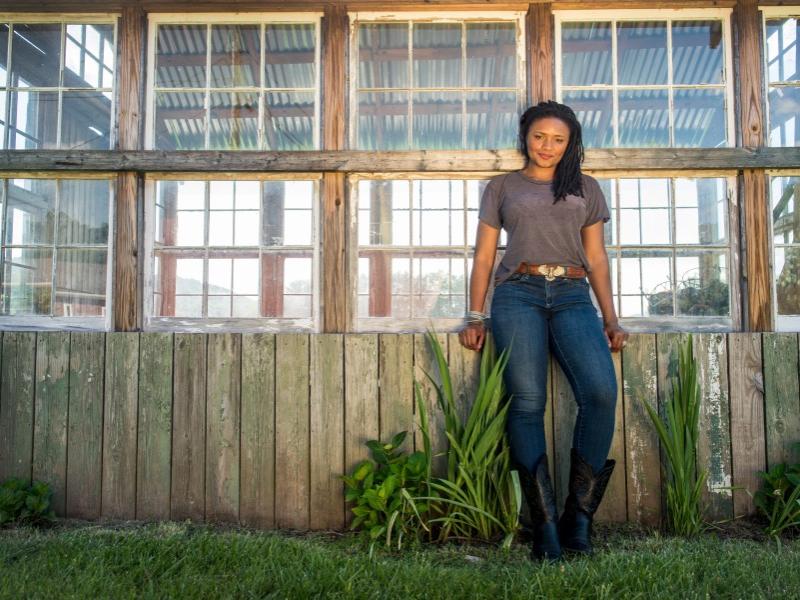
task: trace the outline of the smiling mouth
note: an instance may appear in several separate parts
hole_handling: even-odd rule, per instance
[[[553,158],[554,156],[555,155],[551,155],[539,153],[538,155],[542,158],[548,160]]]

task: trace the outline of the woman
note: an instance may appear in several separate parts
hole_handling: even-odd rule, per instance
[[[579,170],[583,155],[581,127],[571,108],[549,100],[529,108],[520,119],[519,150],[527,159],[523,170],[492,178],[483,193],[470,288],[470,309],[459,337],[463,346],[479,351],[485,341],[487,316],[483,309],[501,227],[508,232],[507,250],[495,273],[495,288],[491,309],[491,330],[499,351],[511,347],[504,379],[510,396],[507,429],[514,467],[519,471],[533,526],[533,558],[557,560],[564,550],[591,554],[591,523],[615,464],[613,460],[606,460],[613,435],[617,386],[610,351],[621,350],[628,335],[619,325],[613,304],[607,254],[604,247],[603,224],[610,216],[599,183]],[[569,491],[564,512],[559,521],[548,468],[543,421],[545,411],[548,349],[559,362],[572,387],[579,408],[572,443]],[[601,323],[589,294],[590,283],[603,314]]]

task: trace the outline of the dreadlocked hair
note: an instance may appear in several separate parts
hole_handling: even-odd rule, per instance
[[[575,195],[583,197],[581,166],[584,155],[581,126],[573,110],[566,105],[551,101],[543,101],[534,106],[529,107],[520,118],[520,122],[518,138],[518,150],[526,158],[526,162],[531,160],[527,150],[527,136],[530,128],[535,121],[548,117],[556,118],[564,122],[570,130],[570,136],[564,155],[557,165],[552,184],[552,189],[554,196],[554,203],[565,199],[567,195]]]

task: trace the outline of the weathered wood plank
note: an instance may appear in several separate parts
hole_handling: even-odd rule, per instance
[[[242,338],[242,392],[240,512],[240,521],[248,525],[264,528],[272,528],[275,522],[275,336],[271,334],[244,334]]]
[[[570,460],[575,424],[578,410],[573,391],[566,376],[557,360],[551,358],[552,380],[552,394],[553,414],[554,466],[553,479],[559,511],[563,510],[564,504],[569,492],[569,474],[571,459]]]
[[[623,356],[623,373],[625,436],[628,513],[628,519],[650,526],[659,526],[661,519],[661,467],[659,453],[659,439],[655,428],[644,406],[645,403],[658,410],[657,379],[656,337],[652,334],[635,334],[630,337]]]
[[[345,506],[342,482],[340,478],[345,469],[344,424],[345,402],[345,354],[344,337],[340,335],[312,336],[310,349],[311,373],[310,432],[310,528],[315,529],[331,529],[342,528],[345,522]],[[376,353],[368,358],[377,364]]]
[[[240,438],[241,384],[241,338],[239,334],[222,333],[208,335],[207,391],[206,418],[206,520],[236,522],[239,517],[240,460],[239,446]]]
[[[773,330],[774,326],[771,307],[772,297],[772,283],[770,277],[770,261],[771,251],[766,176],[763,170],[745,169],[742,175],[743,181],[742,185],[744,216],[744,228],[747,252],[745,258],[745,265],[747,281],[747,330],[760,332]]]
[[[323,194],[322,243],[325,249],[323,256],[323,279],[322,283],[323,299],[323,331],[329,333],[343,332],[347,330],[350,311],[348,294],[342,292],[348,288],[346,261],[345,234],[346,227],[345,175],[341,173],[325,173],[323,177]]]
[[[139,335],[135,333],[108,333],[106,337],[103,455],[102,498],[102,517],[112,519],[134,519],[136,515],[136,462],[139,354]]]
[[[708,516],[713,519],[729,519],[733,514],[731,451],[730,422],[730,403],[727,366],[728,356],[725,334],[706,334],[695,338],[695,358],[698,364],[698,377],[701,399],[699,426],[700,432],[697,458],[699,466],[708,470],[708,475],[702,497],[704,505],[708,507]]]
[[[528,56],[528,71],[530,96],[530,103],[535,104],[542,101],[555,99],[553,66],[554,62],[554,41],[552,3],[548,2],[529,4],[526,22],[529,37]]]
[[[1,366],[2,380],[0,384],[0,482],[10,477],[17,477],[30,482],[32,472],[34,415],[34,384],[36,341],[36,333],[16,332],[8,331],[3,334]]]
[[[87,519],[98,519],[101,512],[102,491],[103,398],[105,351],[105,341],[103,333],[72,333],[70,341],[68,430],[67,437],[67,458],[66,516]]]
[[[164,333],[143,333],[140,338],[138,428],[136,518],[148,520],[168,519],[170,510],[171,466],[172,385],[173,355],[173,335]]]
[[[447,334],[449,351],[448,360],[455,399],[462,422],[465,423],[472,408],[478,388],[480,376],[480,364],[482,353],[465,348],[460,344],[457,333]]]
[[[617,397],[615,407],[615,424],[614,433],[609,451],[608,458],[617,461],[607,487],[605,494],[596,514],[598,520],[614,522],[626,522],[627,516],[625,433],[623,390],[622,385],[618,385]],[[622,355],[619,351],[611,354],[617,382],[622,382]]]
[[[345,148],[345,136],[347,116],[346,106],[347,84],[346,80],[348,27],[349,23],[346,7],[342,4],[327,4],[323,18],[322,46],[321,53],[323,57],[323,121],[323,148],[327,150],[339,150]]]
[[[779,463],[799,459],[791,451],[792,444],[800,440],[800,368],[798,364],[798,335],[791,333],[763,333],[764,392],[767,462],[769,467]]]
[[[345,172],[457,172],[512,171],[523,167],[523,160],[515,150],[415,151],[381,152],[341,150],[269,152],[251,151],[173,151],[8,150],[0,152],[0,171],[104,171],[169,172],[316,172],[336,171]],[[649,170],[658,171],[793,168],[800,168],[800,148],[785,147],[781,148],[641,148],[587,149],[583,168],[588,171],[616,171]]]
[[[447,473],[447,455],[448,443],[445,433],[444,416],[437,403],[435,387],[427,377],[426,372],[440,386],[441,378],[435,356],[424,334],[413,334],[414,342],[414,378],[420,385],[427,412],[433,458],[432,462],[434,474],[441,476]],[[448,352],[448,342],[446,334],[436,334],[446,359]],[[415,447],[420,450],[424,449],[421,432],[417,431],[415,435]]]
[[[172,473],[170,503],[170,516],[176,520],[203,520],[205,515],[206,402],[207,350],[207,336],[195,334],[175,334],[174,346],[172,443]]]
[[[413,388],[414,369],[413,364],[413,336],[398,334],[381,334],[379,338],[380,416],[380,429],[379,436],[381,440],[387,440],[401,431],[407,431],[408,435],[405,447],[409,451],[413,450],[414,419]]]
[[[737,0],[734,12],[734,22],[737,34],[735,47],[738,55],[736,79],[740,111],[739,126],[736,130],[741,133],[741,145],[748,147],[764,146],[764,114],[762,97],[764,81],[762,56],[763,44],[761,39],[762,23],[757,0]]]
[[[276,463],[275,480],[281,486],[280,493],[276,493],[275,515],[276,526],[280,528],[307,529],[309,525],[310,456],[309,401],[310,372],[309,365],[309,336],[298,334],[284,334],[276,337],[276,418],[275,433]]]
[[[58,516],[65,516],[66,499],[67,438],[69,385],[69,357],[70,337],[68,332],[45,332],[37,334],[36,355],[36,368],[32,476],[34,480],[48,483],[52,491],[51,505]]]
[[[733,501],[734,517],[753,513],[755,509],[751,496],[760,488],[761,481],[756,472],[766,468],[762,359],[761,334],[731,333],[728,337],[730,397],[730,436],[732,444],[733,485],[746,488],[734,491]]]

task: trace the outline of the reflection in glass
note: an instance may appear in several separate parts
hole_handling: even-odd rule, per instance
[[[668,95],[667,90],[631,90],[619,92],[619,146],[624,147],[646,147],[669,146],[669,118]]]
[[[676,21],[672,23],[673,84],[716,84],[723,83],[723,45],[722,20],[710,20],[708,21]]]
[[[463,202],[464,194],[462,181],[454,180],[415,180],[412,185],[413,195],[413,244],[422,246],[463,245],[463,215],[464,209]]]
[[[774,271],[775,276],[777,315],[800,315],[800,246],[775,247]]]
[[[166,150],[196,150],[205,148],[206,112],[204,108],[205,97],[203,93],[180,92],[173,93],[159,92],[155,94],[156,111],[155,116],[155,148]]]
[[[358,148],[368,150],[372,149],[387,150],[405,150],[409,148],[408,138],[409,128],[408,93],[361,93],[359,95],[358,118]]]
[[[622,85],[643,85],[668,84],[667,53],[667,27],[665,22],[618,22],[617,27],[618,82]]]
[[[8,181],[8,194],[4,241],[5,245],[53,244],[54,215],[56,198],[56,181],[40,179],[16,179]]]
[[[564,91],[562,101],[574,110],[582,128],[582,137],[584,146],[588,148],[597,147],[609,147],[613,145],[612,104],[612,93],[608,91],[590,90],[592,91]]]
[[[107,254],[106,249],[61,249],[57,249],[56,260],[55,301],[52,312],[56,316],[104,316],[106,304],[105,292],[106,288]]]
[[[727,229],[726,225],[728,216],[726,184],[724,179],[703,178],[699,179],[675,179],[675,188],[676,244],[725,244],[727,240]]]
[[[516,87],[516,27],[515,23],[506,22],[504,23],[466,23],[466,57],[467,63],[466,74],[468,87]]]
[[[57,147],[58,122],[58,92],[35,92],[19,91],[10,93],[9,136],[9,148],[17,150],[40,149],[53,149]]]
[[[423,92],[413,94],[413,136],[412,149],[442,149],[463,148],[462,135],[462,94],[458,92]]]
[[[800,75],[798,68],[800,61],[800,45],[797,40],[800,36],[800,19],[795,17],[775,18],[766,19],[766,36],[767,74],[769,83],[799,81]]]
[[[722,89],[675,89],[674,94],[674,146],[681,147],[723,147],[727,145],[725,120],[725,101]]]
[[[615,192],[616,187],[614,179],[598,179],[597,180],[609,209],[610,219],[604,225],[604,243],[613,245],[617,243],[617,225],[616,227],[617,216]]]
[[[265,73],[264,86],[268,88],[316,88],[315,50],[316,46],[316,25],[312,23],[290,23],[286,24],[265,24]]]
[[[2,314],[9,315],[51,315],[53,252],[51,248],[34,249],[30,248],[12,248],[5,248],[4,254],[2,294]]]
[[[358,25],[359,47],[358,54],[359,58],[358,87],[363,88],[403,88],[409,86],[408,75],[408,36],[409,28],[407,23],[363,23]]]
[[[413,28],[413,46],[412,50],[413,64],[413,87],[462,87],[462,24],[434,23],[414,23]]]
[[[190,88],[205,87],[207,83],[206,71],[207,51],[207,25],[159,25],[157,30],[158,36],[156,54],[156,87],[163,88]]]
[[[276,92],[264,94],[265,104],[264,108],[265,118],[265,141],[266,149],[275,150],[309,150],[314,149],[314,94],[310,92]]]
[[[800,198],[800,177],[773,177],[770,184],[771,196],[771,204],[772,226],[774,245],[799,243],[800,241]]]
[[[618,289],[620,298],[620,317],[642,317],[660,314],[672,314],[672,256],[670,251],[629,251],[623,251],[620,259],[620,280]]]
[[[259,85],[260,43],[260,25],[211,25],[210,86],[214,88],[229,87],[251,87]]]
[[[676,257],[677,289],[677,316],[730,316],[727,259],[725,251],[697,251],[679,250]]]
[[[465,263],[462,257],[453,258],[437,257],[414,259],[413,264],[416,283],[416,289],[412,306],[413,314],[415,318],[459,317],[465,313]]]
[[[406,245],[410,243],[409,182],[400,180],[396,181],[386,180],[361,180],[359,184],[359,245]]]
[[[62,180],[60,186],[57,245],[74,244],[87,245],[96,244],[105,246],[108,242],[109,218],[110,185],[108,180]]]
[[[7,95],[5,91],[0,90],[0,148],[6,148],[6,109]],[[1,68],[0,72],[2,72]]]
[[[225,93],[212,92],[210,96],[211,106],[209,128],[209,149],[250,150],[255,150],[259,148],[258,126],[258,107],[259,97],[257,93],[247,93],[243,92]]]
[[[8,40],[10,29],[10,25],[5,23],[0,23],[0,87],[5,87],[7,83],[8,62],[7,58]],[[2,113],[2,115],[5,115],[4,109]]]
[[[611,31],[611,23],[563,23],[561,28],[562,34],[562,85],[579,85],[612,84],[612,67],[611,54],[612,48]]]
[[[61,53],[61,33],[62,25],[58,23],[48,23],[30,24],[14,23],[13,30],[11,56],[12,57],[10,83],[13,87],[57,87],[61,84],[60,79]]]
[[[109,149],[111,144],[110,140],[111,114],[111,99],[102,92],[72,92],[64,91],[62,99],[61,134],[60,148],[69,149]]]
[[[478,92],[466,94],[466,109],[467,117],[466,149],[501,148],[515,148],[518,112],[516,94],[512,92]]]
[[[114,29],[112,25],[90,24],[66,24],[64,78],[63,85],[70,88],[91,87],[96,88],[113,86],[114,55],[113,49]]]
[[[800,87],[787,87],[770,88],[769,100],[770,146],[800,146],[800,140],[800,101]]]

